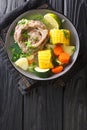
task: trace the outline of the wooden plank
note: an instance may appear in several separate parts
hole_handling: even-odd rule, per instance
[[[36,130],[51,130],[55,129],[62,130],[62,106],[63,92],[63,88],[57,86],[57,83],[45,82],[41,82],[36,89],[33,89],[29,94],[25,96],[24,101],[24,130],[34,129],[34,130],[38,129]]]
[[[0,130],[22,130],[22,97],[20,93],[19,92],[17,86],[18,88],[17,82],[18,80],[17,75],[12,76],[14,75],[11,73],[10,72],[8,69],[7,62],[3,62],[3,59],[0,52]]]
[[[67,85],[67,86],[65,90],[64,97],[64,130],[70,130],[68,129],[75,130],[83,130],[81,129],[86,130],[87,128],[87,81],[86,83],[87,79],[87,74],[85,74],[85,70],[87,73],[87,65],[86,68],[80,72],[73,78],[72,79]]]
[[[85,66],[81,71],[77,72],[77,73],[70,81],[69,80],[65,89],[64,96],[64,113],[63,126],[64,130],[86,130],[87,128],[87,65],[85,65]],[[86,24],[87,18],[87,1],[85,0],[65,0],[64,12],[67,17],[70,18],[73,23],[77,29],[80,39],[80,51],[81,55],[87,53],[87,35],[86,37],[87,31],[87,22]]]
[[[12,70],[11,72],[9,68],[8,70],[8,61],[3,59],[4,57],[5,59],[5,55],[1,55],[1,49],[0,51],[0,130],[22,130],[22,125],[23,119],[22,121],[23,116],[22,114],[23,98],[21,94],[20,95],[18,88],[17,89],[18,85],[17,83],[18,81],[17,74]],[[25,1],[23,0],[18,0],[20,1],[14,0],[4,0],[0,0],[0,17],[4,14],[9,12],[19,6]],[[3,52],[3,49],[2,50]]]
[[[51,6],[53,9],[62,13],[63,13],[63,0],[46,0]]]
[[[0,16],[1,16],[6,13],[11,12],[9,11],[13,10],[21,5],[26,1],[24,0],[17,0],[19,1],[15,0],[0,0]]]

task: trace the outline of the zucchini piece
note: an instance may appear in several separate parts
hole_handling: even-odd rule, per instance
[[[73,55],[76,49],[76,47],[74,46],[70,46],[62,45],[62,47],[64,51],[65,52],[71,56]]]
[[[34,70],[35,70],[35,74],[39,77],[43,78],[47,78],[47,77],[51,76],[51,72],[50,69],[42,69],[38,67],[35,67]]]

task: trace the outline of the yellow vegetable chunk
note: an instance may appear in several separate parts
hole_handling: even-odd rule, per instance
[[[41,50],[43,51],[39,51],[38,54],[38,60],[39,66],[42,70],[43,69],[53,68],[53,65],[51,59],[52,59],[51,50]]]
[[[50,32],[50,37],[52,44],[58,44],[59,43],[65,45],[70,45],[70,31],[65,29],[51,29]]]

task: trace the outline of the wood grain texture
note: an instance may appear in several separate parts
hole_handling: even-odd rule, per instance
[[[37,88],[32,91],[27,95],[25,96],[24,101],[24,130],[30,130],[28,129],[35,130],[51,130],[55,129],[62,130],[62,108],[63,92],[63,88],[59,87],[56,83],[52,82],[48,83],[50,82],[45,83],[47,82],[41,82],[38,86],[38,88]]]
[[[2,15],[11,11],[23,4],[25,1],[26,0],[0,0],[0,16],[2,16]]]
[[[87,81],[86,83],[87,77],[86,79],[87,74],[85,74],[85,70],[87,73],[87,65],[85,69],[80,72],[75,76],[72,79],[67,85],[66,90],[65,88],[64,99],[64,125],[63,123],[64,130],[83,130],[81,129],[86,130],[87,128]]]
[[[63,126],[64,130],[86,130],[87,128],[87,65],[85,65],[85,67],[80,70],[82,71],[80,71],[73,77],[72,78],[68,83],[65,89],[64,96],[64,122]],[[87,52],[87,1],[85,0],[65,0],[64,13],[67,17],[71,19],[71,20],[75,26],[78,32],[80,39],[80,51],[81,55],[85,55]],[[87,63],[85,60],[85,64]]]
[[[14,77],[8,68],[7,61],[3,61],[3,58],[6,58],[2,56],[4,55],[1,55],[1,54],[3,50],[0,47],[0,130],[22,130],[22,97],[19,92],[17,88],[18,86],[17,87],[17,82],[18,80],[17,75],[14,75]]]
[[[64,4],[63,0],[46,0],[51,6],[53,9],[62,13],[63,13],[63,2]]]
[[[87,50],[87,42],[86,44],[87,40],[86,41],[87,33],[87,1],[85,0],[70,0],[72,1],[68,0],[68,1],[65,0],[64,13],[72,22],[75,26],[78,32],[80,39],[80,44],[81,48],[80,46],[80,51],[84,52],[84,49],[86,53]],[[84,45],[83,43],[84,40]]]

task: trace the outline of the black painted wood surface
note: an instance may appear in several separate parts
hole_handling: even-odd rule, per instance
[[[69,81],[65,89],[64,96],[64,117],[63,126],[65,130],[87,130],[87,59],[85,62],[84,68],[83,68],[73,77],[72,78],[70,82]],[[87,0],[65,0],[65,7],[64,14],[72,21],[76,28],[78,32],[80,40],[80,53],[85,55],[86,53],[87,55]]]
[[[2,55],[0,55],[0,125],[0,130],[12,130],[10,129],[16,130],[14,129],[18,130],[22,130],[22,97],[19,92],[17,88],[18,86],[17,84],[18,80],[17,75],[14,75],[10,72],[9,71],[7,67],[8,67],[7,62],[7,60],[5,60],[3,62],[4,57],[5,59],[4,54]],[[0,46],[0,54],[3,50],[3,48],[2,50]]]
[[[87,65],[78,72],[71,80],[67,81],[65,88],[60,87],[57,80],[50,81],[44,82],[46,81],[42,81],[36,84],[37,87],[31,90],[28,94],[24,96],[19,93],[18,88],[18,76],[13,74],[12,73],[8,68],[7,60],[6,62],[0,52],[0,130],[83,130],[81,129],[86,130],[87,128]],[[87,33],[87,0],[55,0],[49,0],[50,5],[56,10],[60,12],[65,14],[73,23],[77,29],[80,37],[81,48],[81,52],[82,54],[85,47],[85,52],[86,54],[87,46],[87,41],[86,37]],[[9,12],[19,6],[25,2],[25,0],[18,0],[20,1],[14,0],[0,0],[0,17],[4,14]]]

